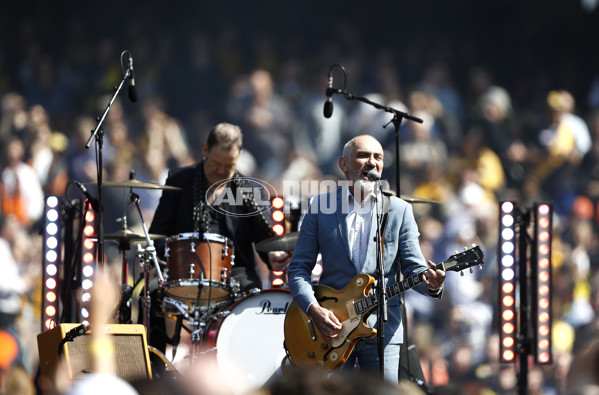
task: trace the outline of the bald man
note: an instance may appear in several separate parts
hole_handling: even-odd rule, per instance
[[[377,266],[375,237],[377,228],[377,212],[374,202],[388,209],[383,235],[384,245],[384,274],[385,288],[395,284],[400,269],[405,278],[417,275],[422,277],[422,284],[416,287],[418,291],[436,298],[441,298],[445,272],[433,269],[435,264],[425,260],[419,245],[419,233],[410,204],[396,197],[379,194],[375,187],[375,181],[369,180],[369,172],[382,173],[384,156],[381,144],[374,138],[368,135],[360,135],[347,142],[338,163],[346,179],[336,190],[317,196],[313,199],[302,222],[296,246],[288,269],[289,285],[293,298],[301,309],[307,313],[325,341],[332,345],[342,333],[342,324],[332,311],[321,306],[314,293],[310,276],[320,253],[323,269],[319,283],[338,290],[344,289],[357,274],[364,273],[374,276]],[[384,353],[384,379],[397,384],[399,375],[399,351],[403,336],[399,298],[392,298],[387,303],[388,319],[385,324]],[[361,370],[379,373],[379,355],[376,337],[359,340],[350,356],[341,369],[351,369],[358,365]],[[368,325],[377,329],[377,314],[373,313],[368,319]]]

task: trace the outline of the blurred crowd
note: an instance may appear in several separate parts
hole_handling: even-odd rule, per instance
[[[223,120],[240,125],[245,137],[239,171],[281,187],[285,181],[340,179],[337,163],[344,142],[357,134],[370,133],[386,148],[384,177],[401,194],[440,202],[414,204],[424,255],[438,264],[465,246],[480,245],[486,255],[484,269],[465,276],[448,274],[446,295],[441,302],[431,301],[414,292],[406,294],[411,342],[417,346],[427,384],[446,393],[515,393],[518,384],[516,365],[499,363],[498,313],[498,202],[512,199],[525,209],[537,202],[551,202],[554,210],[553,250],[553,364],[542,366],[530,365],[529,394],[559,394],[573,384],[597,383],[595,374],[567,378],[599,337],[599,73],[581,85],[582,76],[558,79],[540,70],[529,78],[504,78],[510,71],[474,62],[466,67],[449,56],[443,39],[435,44],[436,57],[415,48],[401,52],[386,44],[369,48],[359,38],[359,31],[347,24],[337,30],[335,37],[309,49],[293,35],[283,51],[271,35],[264,33],[247,34],[230,23],[211,33],[186,21],[185,40],[177,41],[166,33],[153,42],[138,23],[128,27],[125,40],[135,61],[139,102],[130,104],[123,94],[113,103],[103,125],[103,180],[125,181],[133,170],[138,181],[163,184],[169,167],[184,166],[199,160],[204,139],[212,125]],[[67,204],[82,194],[71,181],[92,184],[97,181],[98,147],[84,147],[124,73],[118,40],[92,35],[75,16],[64,23],[67,38],[55,53],[44,44],[47,26],[25,18],[14,35],[19,47],[11,64],[0,54],[0,337],[0,370],[5,383],[12,364],[34,378],[37,368],[36,335],[40,330],[42,239],[40,226],[45,195],[60,195]],[[120,230],[124,211],[133,227],[144,221],[149,224],[161,193],[156,190],[139,190],[143,218],[132,215],[121,189],[105,189],[105,232]],[[403,120],[398,131],[399,151],[390,113],[335,94],[333,117],[323,118],[324,93],[330,71],[336,87],[423,119],[422,123]],[[118,250],[109,244],[106,259],[120,265]],[[570,62],[564,61],[564,74],[577,72]],[[332,63],[343,64],[346,75],[338,68],[328,70]],[[400,168],[399,186],[396,182],[396,161]],[[182,54],[178,65],[174,66],[175,54]]]

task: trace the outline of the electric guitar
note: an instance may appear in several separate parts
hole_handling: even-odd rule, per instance
[[[356,344],[362,338],[375,337],[377,330],[367,325],[367,317],[374,312],[378,302],[377,296],[369,293],[375,280],[372,276],[362,273],[356,276],[340,291],[324,285],[314,285],[314,291],[316,298],[321,306],[332,311],[342,324],[342,328],[339,335],[331,340],[331,345],[324,340],[310,317],[293,301],[289,304],[284,323],[284,345],[293,366],[305,368],[318,368],[328,372],[335,370],[343,364],[348,358]],[[476,265],[482,270],[484,255],[479,246],[475,246],[465,251],[453,255],[446,261],[435,266],[434,270],[453,271],[458,272]],[[418,274],[386,288],[385,292],[388,300],[422,283],[422,275]]]

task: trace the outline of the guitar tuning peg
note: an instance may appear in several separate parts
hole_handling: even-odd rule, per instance
[[[480,270],[484,269],[482,268],[482,264],[479,264],[478,266],[479,270]]]
[[[462,271],[461,270],[460,274],[463,278],[464,275],[464,272]]]
[[[473,269],[471,267],[469,270],[471,274],[473,273]]]
[[[456,250],[453,251],[455,252],[453,253],[458,254],[458,251]]]
[[[463,247],[464,251],[467,251],[468,247],[466,246]]]
[[[475,243],[471,243],[473,244],[471,245],[473,248],[477,246],[476,245]]]

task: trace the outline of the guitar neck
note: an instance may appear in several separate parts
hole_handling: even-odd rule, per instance
[[[391,299],[412,288],[422,283],[422,274],[417,274],[408,278],[385,289],[387,299]],[[378,299],[375,293],[355,302],[354,305],[358,314],[361,314],[372,309],[378,305]],[[434,270],[441,270],[445,271],[444,264],[442,263],[435,266]]]

